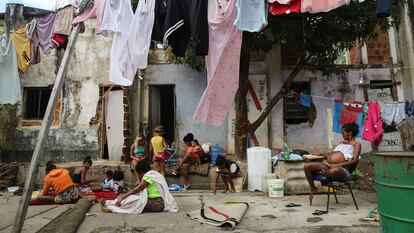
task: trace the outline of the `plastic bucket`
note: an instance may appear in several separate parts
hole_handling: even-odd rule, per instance
[[[262,183],[261,181],[262,187],[262,192],[266,193],[264,194],[268,193],[269,182],[267,181],[272,180],[277,179],[277,178],[276,174],[268,173],[270,174],[266,174],[262,175]]]
[[[243,191],[243,177],[239,177],[234,179],[233,180],[235,191],[237,193],[239,193]]]
[[[273,179],[268,181],[268,189],[269,197],[283,197],[284,195],[284,180],[282,179]]]

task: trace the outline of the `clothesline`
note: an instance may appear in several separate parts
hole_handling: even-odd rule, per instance
[[[338,100],[338,98],[328,97],[316,95],[308,94],[304,93],[304,94],[312,97],[315,98],[330,100]],[[302,94],[302,93],[291,91],[293,92],[288,93],[291,94],[291,93],[298,94]],[[390,101],[393,102],[402,102],[400,101]],[[412,100],[405,100],[408,101],[414,101]],[[364,101],[359,101],[362,102],[366,102]],[[370,102],[372,101],[367,101]]]

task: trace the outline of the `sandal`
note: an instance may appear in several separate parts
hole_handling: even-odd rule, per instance
[[[290,203],[286,205],[284,206],[289,208],[290,207],[299,207],[302,205],[300,204]]]
[[[319,215],[317,216],[322,215],[329,213],[328,212],[328,211],[319,210],[315,210],[312,214],[313,215]]]

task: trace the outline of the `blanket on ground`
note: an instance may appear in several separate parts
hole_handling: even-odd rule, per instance
[[[113,191],[101,191],[99,192],[94,192],[83,194],[80,195],[84,197],[87,196],[94,196],[96,197],[95,202],[102,198],[106,200],[113,200],[120,194]],[[40,201],[36,199],[32,199],[29,204],[30,205],[55,205],[55,203],[51,202]],[[70,204],[74,204],[78,201],[76,201],[72,203],[67,203]]]
[[[147,188],[137,194],[128,196],[121,202],[121,206],[117,206],[115,205],[117,201],[116,199],[112,201],[106,201],[105,206],[114,213],[131,214],[138,214],[142,213],[147,202],[148,198]],[[177,204],[175,200],[169,191],[168,185],[164,177],[159,173],[152,170],[148,172],[143,176],[147,176],[155,182],[163,200],[165,205],[164,212],[177,212],[178,208]]]
[[[245,202],[226,202],[222,204],[205,204],[202,209],[193,211],[187,214],[191,219],[199,222],[221,227],[227,228],[234,229],[236,225],[240,223],[243,217],[249,208],[249,204]]]

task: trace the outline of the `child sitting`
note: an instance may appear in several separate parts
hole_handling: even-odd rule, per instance
[[[216,177],[214,186],[213,191],[214,195],[216,193],[219,176],[221,176],[223,181],[225,185],[225,188],[224,193],[235,192],[234,183],[233,184],[233,179],[241,176],[240,173],[240,167],[234,162],[230,160],[225,159],[224,157],[220,155],[217,159],[216,162],[216,172],[217,176]]]
[[[108,170],[106,173],[106,177],[107,177],[101,184],[102,189],[112,189],[113,185],[113,172],[112,170]]]
[[[192,142],[192,152],[191,154],[195,161],[195,165],[200,165],[201,163],[201,157],[203,153],[204,153],[202,148],[198,141],[199,140],[194,139]]]
[[[118,170],[114,172],[113,177],[113,183],[112,190],[119,193],[122,192],[123,187],[124,173],[121,171]]]

